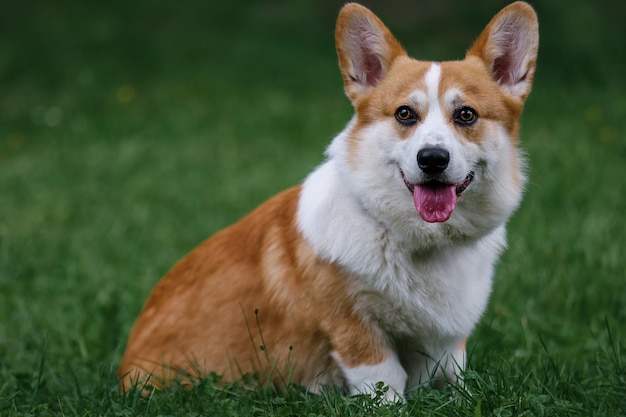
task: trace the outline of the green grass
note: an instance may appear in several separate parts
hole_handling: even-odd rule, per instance
[[[343,93],[333,48],[333,22],[341,2],[232,2],[219,5],[198,1],[174,6],[148,0],[135,2],[16,2],[0,6],[0,415],[164,415],[345,416],[370,415],[479,416],[626,416],[626,233],[624,188],[626,143],[622,120],[626,112],[622,21],[626,13],[624,3],[553,2],[537,5],[542,31],[539,70],[523,119],[523,146],[530,160],[530,178],[526,198],[509,226],[510,247],[500,263],[489,308],[469,343],[470,357],[465,389],[418,390],[404,407],[381,405],[367,398],[341,396],[333,391],[316,397],[294,387],[283,393],[242,384],[220,386],[207,379],[195,389],[157,392],[147,398],[116,393],[116,370],[129,330],[152,286],[179,258],[212,233],[234,221],[274,193],[300,181],[322,158],[323,148],[352,115]],[[458,58],[502,2],[490,1],[461,10],[453,2],[405,2],[371,5],[414,56],[435,59]]]

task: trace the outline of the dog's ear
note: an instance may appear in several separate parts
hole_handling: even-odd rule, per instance
[[[475,56],[481,59],[490,71],[493,77],[509,95],[524,101],[530,92],[535,70],[539,38],[537,15],[531,6],[524,2],[518,1],[502,9],[490,22],[483,31],[467,54],[467,56]]]
[[[340,68],[344,81],[345,91],[353,103],[366,94],[382,80],[395,58],[406,53],[402,47],[382,22],[368,9],[356,3],[350,3],[341,8],[336,27],[336,45]]]

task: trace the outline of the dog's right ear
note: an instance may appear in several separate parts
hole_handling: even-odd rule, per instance
[[[368,9],[356,3],[348,3],[341,10],[337,22],[335,36],[340,69],[344,80],[345,92],[354,104],[380,82],[396,57],[407,54],[399,43],[379,18]]]
[[[491,73],[494,80],[511,96],[524,101],[530,92],[535,71],[539,38],[537,15],[530,5],[521,1],[517,1],[502,9],[490,22],[468,52],[467,56],[475,56],[481,59]]]

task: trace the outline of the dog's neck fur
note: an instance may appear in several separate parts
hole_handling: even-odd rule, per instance
[[[427,340],[433,340],[433,334],[422,334],[425,330],[432,331],[436,329],[437,339],[434,346],[421,346],[426,352],[441,349],[440,343],[447,344],[446,335],[469,334],[482,312],[490,291],[492,267],[505,245],[505,230],[503,224],[485,236],[469,241],[448,241],[447,245],[429,246],[421,242],[415,243],[415,233],[399,235],[374,218],[351,193],[347,184],[340,176],[338,164],[331,158],[309,176],[302,187],[297,217],[298,227],[315,252],[326,261],[335,263],[353,277],[353,291],[384,299],[388,302],[362,302],[362,309],[383,323],[399,337],[410,335],[422,344]],[[457,310],[459,314],[450,314],[450,308]],[[433,321],[425,325],[425,319]],[[469,277],[467,271],[474,271]],[[381,310],[380,306],[390,307]],[[438,294],[433,297],[426,294]]]

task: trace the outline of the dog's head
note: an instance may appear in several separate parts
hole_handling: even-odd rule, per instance
[[[490,229],[506,220],[519,203],[524,181],[521,158],[517,149],[519,122],[523,104],[531,89],[538,46],[538,26],[535,12],[527,3],[517,2],[505,8],[492,19],[462,61],[428,62],[411,59],[388,29],[371,11],[357,4],[348,4],[340,11],[336,31],[336,45],[346,92],[356,110],[355,117],[345,131],[334,141],[329,150],[330,156],[343,159],[344,176],[366,209],[384,221],[405,227],[408,217],[412,227],[420,229],[439,227],[454,229],[465,228]]]

